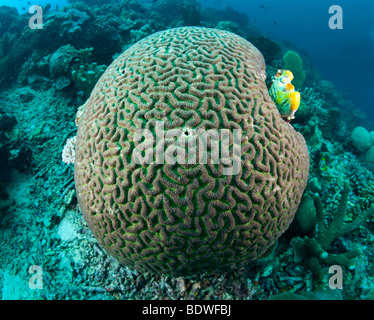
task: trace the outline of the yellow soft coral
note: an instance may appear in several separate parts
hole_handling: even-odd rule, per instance
[[[290,83],[293,79],[293,75],[291,71],[287,70],[278,70],[277,74],[272,77],[272,85],[269,91],[270,95],[277,107],[283,118],[289,121],[293,119],[294,115],[298,108],[300,104],[300,93],[294,90],[294,86]]]

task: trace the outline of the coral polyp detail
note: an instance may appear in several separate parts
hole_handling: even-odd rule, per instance
[[[159,32],[141,40],[118,57],[108,68],[99,80],[79,116],[75,162],[75,180],[79,205],[86,221],[101,245],[123,265],[156,273],[189,274],[207,272],[226,271],[263,256],[291,223],[306,185],[309,171],[309,157],[304,138],[282,119],[269,95],[264,79],[265,62],[260,52],[248,41],[230,32],[198,27],[184,27]],[[166,130],[190,129],[183,131],[190,141],[194,132],[213,130],[240,130],[239,170],[232,175],[224,174],[224,162],[215,163],[209,154],[207,160],[194,163],[136,163],[131,155],[136,146],[135,133],[144,129],[156,139],[156,125],[162,120]],[[233,152],[234,145],[231,141],[227,151]]]
[[[280,112],[282,117],[289,121],[293,119],[296,112],[300,104],[300,93],[296,91],[294,87],[291,83],[293,79],[293,75],[291,71],[287,70],[279,70],[272,78],[272,84],[270,88],[269,93],[275,104]]]

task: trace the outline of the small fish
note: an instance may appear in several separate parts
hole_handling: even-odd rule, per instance
[[[291,71],[285,70],[280,69],[272,79],[272,84],[269,90],[269,94],[279,111],[281,115],[285,120],[290,121],[295,118],[295,114],[300,104],[300,93],[294,90],[294,87],[291,83],[294,77]]]
[[[268,10],[268,6],[264,5],[260,5],[261,10],[262,8],[266,13]]]
[[[277,22],[275,21],[274,20],[273,25],[277,25]]]

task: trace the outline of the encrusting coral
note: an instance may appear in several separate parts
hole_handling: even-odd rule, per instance
[[[268,93],[265,82],[265,64],[261,53],[248,41],[230,32],[214,29],[194,27],[183,27],[156,33],[142,40],[127,50],[112,63],[97,83],[78,120],[79,125],[76,143],[75,174],[78,201],[86,221],[101,245],[123,265],[156,273],[187,274],[206,272],[227,271],[262,256],[289,226],[297,209],[307,182],[309,170],[309,157],[304,138],[292,126],[281,118]],[[168,131],[183,128],[185,139],[189,141],[197,137],[196,130],[241,130],[240,166],[235,174],[226,174],[223,159],[213,163],[214,145],[210,145],[206,163],[203,156],[193,165],[179,162],[136,162],[133,153],[137,146],[136,133],[147,129],[154,141],[160,121]],[[152,153],[165,142],[161,139],[153,149]],[[234,150],[233,141],[228,148],[231,155]]]

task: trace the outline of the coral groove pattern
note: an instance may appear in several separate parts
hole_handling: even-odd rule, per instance
[[[299,205],[309,175],[309,157],[304,138],[285,122],[269,96],[265,83],[265,62],[260,52],[248,41],[228,31],[196,27],[182,27],[159,32],[140,41],[127,50],[114,61],[99,80],[85,105],[79,124],[76,144],[75,177],[79,205],[90,228],[102,246],[122,264],[139,270],[177,275],[207,272],[226,271],[262,256],[289,226]],[[207,163],[185,164],[152,163],[139,164],[132,160],[132,152],[135,148],[134,133],[139,129],[147,129],[154,133],[158,121],[165,121],[165,129],[186,128],[207,130],[212,129],[242,129],[240,167],[238,175],[223,175],[223,163],[213,164],[209,155]]]

